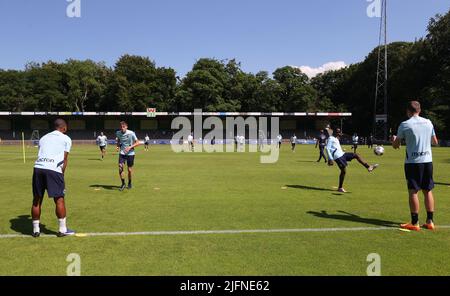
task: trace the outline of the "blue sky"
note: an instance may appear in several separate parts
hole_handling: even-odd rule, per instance
[[[120,55],[127,53],[149,56],[160,66],[174,67],[183,76],[199,57],[212,57],[220,59],[235,58],[242,62],[243,70],[251,72],[266,70],[270,72],[279,67],[287,65],[318,67],[329,62],[342,61],[348,64],[360,61],[377,45],[379,19],[367,17],[366,9],[369,4],[366,0],[166,0],[81,0],[81,18],[68,18],[66,14],[67,0],[0,0],[0,69],[22,69],[28,61],[43,62],[48,60],[63,61],[70,58],[104,61],[111,67]],[[389,41],[412,41],[425,35],[428,20],[437,13],[445,13],[450,8],[450,0],[389,0]]]

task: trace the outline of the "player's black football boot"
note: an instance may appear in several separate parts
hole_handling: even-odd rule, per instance
[[[57,237],[62,237],[71,236],[75,235],[75,231],[68,229],[67,229],[65,233],[59,232],[57,233]]]

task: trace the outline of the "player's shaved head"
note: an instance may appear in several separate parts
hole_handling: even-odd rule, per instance
[[[60,118],[58,119],[56,119],[54,123],[54,128],[57,130],[61,130],[63,129],[67,130],[67,124],[65,120]]]
[[[57,130],[63,133],[66,133],[68,128],[67,125],[66,121],[63,119],[59,118],[54,121],[54,126],[55,130]]]

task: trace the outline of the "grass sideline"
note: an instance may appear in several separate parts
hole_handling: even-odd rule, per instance
[[[404,152],[387,148],[384,157],[377,157],[364,146],[358,150],[369,162],[380,162],[380,168],[370,174],[354,161],[350,165],[346,183],[347,195],[336,193],[333,187],[337,186],[338,168],[316,163],[317,151],[311,146],[298,146],[296,154],[291,152],[288,145],[283,145],[279,161],[275,164],[260,164],[258,153],[173,153],[168,146],[152,146],[148,153],[138,148],[133,191],[118,192],[117,158],[111,146],[106,161],[100,162],[98,148],[91,146],[75,146],[71,154],[66,178],[67,186],[68,226],[82,233],[180,231],[280,229],[367,228],[393,227],[409,218],[403,170]],[[406,233],[398,231],[337,231],[272,233],[196,234],[183,235],[79,237],[56,239],[8,238],[0,239],[0,275],[65,275],[67,266],[66,258],[69,253],[79,253],[82,261],[81,275],[366,275],[368,253],[377,253],[381,255],[383,275],[450,275],[450,251],[450,229],[443,228],[435,232]],[[29,234],[31,230],[29,214],[31,199],[31,176],[37,148],[27,147],[27,164],[22,163],[22,152],[19,146],[0,146],[0,160],[3,166],[0,172],[0,234]],[[446,148],[434,148],[434,156],[437,206],[436,221],[438,225],[450,225],[450,150]],[[53,202],[46,197],[41,221],[47,234],[53,234],[57,229]],[[422,202],[421,222],[425,213]]]

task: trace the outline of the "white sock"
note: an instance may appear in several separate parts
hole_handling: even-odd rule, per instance
[[[61,218],[63,219],[58,219],[59,225],[59,232],[62,233],[66,233],[67,231],[66,222],[66,218]]]
[[[33,233],[40,233],[40,221],[38,220],[34,220],[32,221],[33,229]]]

